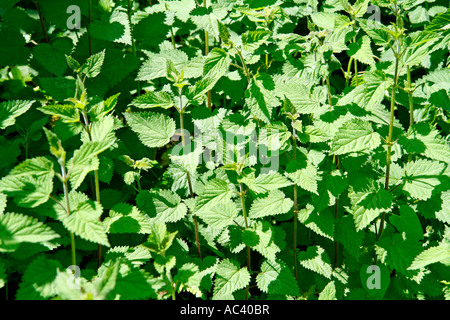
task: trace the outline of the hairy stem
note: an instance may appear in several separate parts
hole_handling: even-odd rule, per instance
[[[297,259],[297,232],[298,216],[298,212],[297,191],[297,185],[298,184],[294,183],[294,211],[293,232],[293,251],[294,257],[293,259],[295,275],[296,280],[298,280]],[[294,135],[292,139],[293,147],[293,159],[296,160],[297,142],[295,133],[295,129],[293,129],[294,131]]]
[[[398,39],[397,40],[397,49],[395,53],[395,57],[396,59],[395,64],[394,79],[394,83],[392,88],[390,110],[390,120],[388,137],[386,141],[387,146],[386,163],[386,173],[384,189],[389,191],[390,168],[391,166],[391,154],[393,142],[393,132],[395,105],[396,92],[398,84],[399,72],[398,74],[399,64],[399,52],[400,54]],[[385,212],[383,212],[381,218],[380,224],[380,228],[377,237],[378,240],[383,233],[385,217]]]
[[[133,36],[133,28],[131,20],[132,8],[132,0],[128,0],[127,3],[127,7],[128,19],[130,27],[131,34],[132,50],[133,54],[137,61],[137,53],[136,49],[135,40]],[[137,81],[137,94],[139,95],[141,91],[141,86],[139,81]]]
[[[179,95],[179,107],[180,113],[179,111],[180,119],[181,136],[183,151],[183,155],[186,148],[186,144],[184,132],[183,108],[182,105],[182,89],[180,88],[178,89]],[[200,244],[199,239],[198,222],[196,214],[194,212],[193,216],[194,222],[194,229],[197,249],[199,258],[202,259]],[[192,198],[194,198],[194,194],[191,180],[189,171],[187,169],[186,172],[189,191]]]
[[[245,198],[244,194],[243,187],[242,183],[239,184],[240,191],[239,195],[240,195],[243,213],[244,219],[245,228],[248,228],[247,213],[245,203]],[[246,246],[247,252],[247,267],[249,272],[251,272],[251,256],[250,247],[248,246]],[[246,291],[245,300],[248,300],[249,290],[249,286],[247,286]]]
[[[40,7],[37,0],[35,0],[35,5],[38,12],[39,17],[42,30],[44,37],[46,43],[49,43],[49,39],[45,28],[44,21],[40,8]]]
[[[94,176],[95,192],[96,200],[100,205],[101,203],[100,196],[100,192],[99,175],[98,170],[94,170]],[[82,114],[85,123],[84,123],[83,127],[87,133],[88,135],[89,141],[92,141],[92,137],[90,129],[90,124],[85,109],[83,109]],[[98,244],[98,267],[102,266],[101,265],[101,246],[102,245]],[[101,221],[101,215],[98,220]]]
[[[65,200],[66,204],[66,210],[68,217],[71,214],[69,198],[68,185],[67,180],[68,182],[68,177],[64,163],[60,162],[61,168],[62,179],[64,195]],[[71,245],[71,249],[72,265],[76,266],[76,257],[75,238],[73,232],[70,231]]]
[[[89,52],[89,56],[93,55],[92,54],[92,42],[91,38],[90,27],[92,20],[92,0],[89,0],[89,9],[88,18],[89,22],[88,35],[88,40]]]

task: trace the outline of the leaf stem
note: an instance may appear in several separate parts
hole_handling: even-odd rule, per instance
[[[38,12],[39,17],[41,26],[43,32],[44,38],[46,43],[49,43],[49,39],[45,28],[44,21],[40,8],[40,7],[37,0],[34,0],[36,8]]]
[[[63,187],[65,202],[66,202],[66,208],[67,216],[70,216],[71,212],[70,207],[68,187],[68,177],[64,163],[60,161],[61,170]],[[76,265],[76,256],[75,239],[74,234],[72,231],[68,231],[70,232],[71,244],[71,249],[72,265]]]
[[[298,207],[297,194],[298,192],[296,183],[294,183],[294,211],[293,232],[293,249],[294,259],[293,259],[295,275],[295,279],[298,281],[297,259],[297,235],[298,213]],[[294,134],[292,139],[293,149],[293,159],[296,160],[297,142],[297,137],[295,133],[295,129],[293,129]]]
[[[389,191],[390,168],[391,166],[391,157],[393,133],[393,127],[395,116],[394,118],[396,92],[398,83],[399,73],[398,71],[399,67],[399,44],[397,38],[397,50],[395,54],[396,61],[395,62],[394,83],[392,88],[390,110],[390,117],[389,132],[388,137],[386,143],[387,143],[386,166],[386,173],[384,189]],[[379,231],[377,235],[377,240],[380,238],[383,232],[385,219],[385,212],[383,212],[381,218]]]
[[[179,98],[179,108],[180,122],[181,136],[183,151],[183,155],[186,148],[186,144],[184,132],[184,124],[183,115],[184,111],[182,105],[182,88],[178,88]],[[200,244],[199,239],[198,222],[197,217],[195,213],[193,213],[194,225],[194,229],[197,249],[199,258],[202,259]],[[186,171],[188,186],[191,198],[194,198],[194,194],[191,180],[189,171],[187,169]]]
[[[131,34],[132,50],[133,54],[137,61],[137,53],[136,49],[135,40],[133,36],[133,28],[131,20],[131,14],[132,8],[131,1],[133,0],[127,0],[127,8],[128,18]],[[139,81],[135,81],[137,82],[137,95],[139,95],[141,91],[141,86]],[[172,33],[172,38],[173,38],[173,34]],[[172,28],[171,31],[172,32]]]
[[[244,219],[245,228],[248,228],[247,213],[245,203],[245,198],[244,194],[243,187],[242,183],[239,183],[240,193],[239,193],[241,200],[242,207]],[[251,272],[251,255],[250,248],[247,244],[246,248],[247,250],[247,267],[249,272]],[[245,297],[245,300],[248,300],[249,290],[249,286],[247,285]]]

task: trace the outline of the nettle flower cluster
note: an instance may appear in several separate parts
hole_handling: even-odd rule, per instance
[[[0,288],[15,280],[18,284],[16,299],[184,299],[414,299],[450,297],[450,234],[449,53],[449,9],[437,1],[382,0],[332,1],[195,1],[161,1],[150,6],[131,1],[100,1],[98,6],[79,6],[90,27],[69,32],[72,38],[57,30],[64,29],[62,20],[47,14],[56,31],[44,36],[54,41],[36,45],[31,60],[39,71],[29,75],[37,81],[34,99],[10,99],[0,104],[0,124],[6,135],[0,141],[4,150],[25,150],[25,156],[6,160],[0,185]],[[51,7],[43,6],[41,21]],[[8,28],[15,26],[6,18]]]

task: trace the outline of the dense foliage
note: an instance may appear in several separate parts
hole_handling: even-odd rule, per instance
[[[302,299],[450,299],[450,13],[448,0],[285,0],[199,0],[2,0],[0,6],[0,286],[3,299]]]

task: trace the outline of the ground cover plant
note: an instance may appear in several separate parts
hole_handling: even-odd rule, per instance
[[[212,299],[265,300],[450,299],[450,57],[450,13],[448,0],[289,0],[177,0],[173,1],[93,0],[8,0],[0,2],[0,299],[118,299],[129,300]]]

